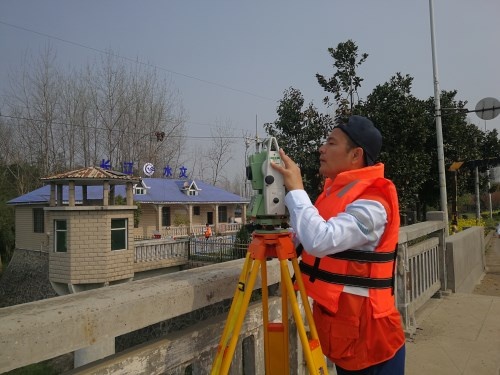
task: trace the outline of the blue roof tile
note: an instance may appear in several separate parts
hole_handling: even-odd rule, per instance
[[[206,183],[200,180],[195,180],[195,183],[199,190],[198,195],[186,195],[182,190],[186,181],[190,186],[193,180],[179,180],[160,178],[143,178],[143,184],[147,187],[145,195],[134,195],[134,200],[138,202],[149,203],[209,203],[213,202],[234,203],[247,203],[250,201],[242,197]],[[6,202],[11,205],[32,204],[44,204],[49,202],[50,194],[50,184]],[[103,191],[102,186],[87,186],[87,195],[89,200],[102,199]],[[115,195],[126,196],[125,191],[125,186],[121,185],[115,185]],[[75,186],[76,201],[82,201],[82,186]],[[68,201],[68,186],[63,186],[63,200]]]

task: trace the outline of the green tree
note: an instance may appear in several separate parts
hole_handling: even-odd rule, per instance
[[[321,87],[327,92],[333,94],[334,102],[336,104],[335,115],[335,120],[340,121],[353,113],[353,107],[360,102],[359,96],[357,91],[361,86],[363,79],[358,76],[356,70],[367,58],[369,54],[363,53],[358,59],[358,46],[351,40],[347,40],[346,42],[337,44],[337,48],[328,48],[328,52],[334,61],[333,63],[334,73],[332,77],[326,78],[320,74],[315,75]],[[327,95],[323,100],[324,104],[331,107],[332,103]]]
[[[397,73],[390,81],[376,87],[367,98],[365,103],[356,107],[355,111],[370,118],[381,132],[383,137],[383,147],[379,158],[385,165],[386,176],[395,182],[399,197],[401,211],[412,209],[417,203],[420,190],[430,173],[431,157],[425,148],[427,141],[431,134],[428,124],[428,115],[424,102],[413,96],[411,92],[413,77]]]
[[[15,225],[15,218],[13,206],[9,206],[5,203],[18,195],[15,186],[14,182],[6,166],[0,166],[0,254],[1,260],[4,265],[8,264],[12,256],[15,246],[15,233],[14,229]]]
[[[278,143],[293,160],[300,166],[304,183],[305,189],[313,201],[318,196],[321,189],[322,179],[318,172],[319,166],[319,148],[326,137],[333,127],[333,122],[330,116],[320,114],[311,102],[305,109],[304,106],[304,99],[302,94],[298,89],[290,88],[284,92],[284,97],[279,103],[277,110],[278,119],[273,123],[264,124],[265,129],[270,136],[276,137]]]
[[[468,162],[482,158],[482,145],[484,141],[484,134],[478,127],[467,120],[466,102],[457,99],[457,90],[442,91],[440,100],[442,109],[442,118],[443,144],[446,170],[454,161],[461,161]],[[425,199],[424,203],[437,208],[440,194],[439,190],[436,137],[434,110],[434,98],[430,97],[425,102],[426,107],[429,114],[428,125],[431,132],[426,145],[426,149],[431,158],[432,162],[429,175],[421,191],[421,196]],[[474,168],[470,168],[471,164],[467,164],[459,169],[456,177],[454,172],[446,171],[448,201],[450,202],[455,194],[455,176],[457,185],[456,190],[459,196],[463,194],[474,192],[475,184]]]

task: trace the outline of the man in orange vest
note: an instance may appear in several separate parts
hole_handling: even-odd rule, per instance
[[[204,235],[207,241],[212,235],[212,231],[210,226],[209,223],[206,223],[206,228],[204,234]]]
[[[346,123],[336,126],[320,149],[320,163],[319,172],[326,178],[323,192],[313,205],[304,189],[299,167],[280,149],[280,154],[284,164],[272,166],[283,175],[288,192],[285,199],[290,215],[290,222],[297,240],[303,248],[300,266],[308,295],[313,299],[313,314],[324,354],[335,364],[338,375],[357,374],[399,375],[404,373],[405,359],[405,338],[399,313],[395,305],[394,294],[394,271],[399,228],[399,211],[397,194],[393,183],[384,177],[384,164],[376,163],[382,144],[382,135],[368,118],[360,116],[351,116]]]

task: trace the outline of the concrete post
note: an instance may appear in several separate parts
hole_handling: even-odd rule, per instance
[[[415,334],[416,330],[415,318],[409,308],[411,297],[410,293],[411,293],[410,287],[412,282],[415,282],[412,279],[413,276],[410,270],[408,252],[408,244],[405,239],[402,244],[398,244],[397,260],[395,291],[396,304],[402,318],[405,334],[411,337]]]
[[[109,194],[110,186],[108,181],[105,181],[103,185],[103,206],[108,206],[109,204]]]
[[[246,204],[242,204],[242,224],[246,224],[247,222],[246,223],[247,211],[247,206]]]
[[[162,226],[162,214],[163,206],[159,205],[156,206],[157,210],[156,226],[156,230],[160,231]]]
[[[50,185],[50,196],[49,205],[50,207],[54,207],[56,204],[56,186],[54,182],[51,182]]]
[[[439,267],[441,286],[441,291],[447,291],[447,276],[446,253],[446,235],[448,231],[447,225],[440,231],[435,234],[439,239]],[[443,211],[428,211],[426,217],[426,221],[442,221],[447,224],[447,218]]]
[[[133,186],[132,182],[127,182],[126,185],[126,203],[128,206],[132,206],[133,204]]]
[[[115,338],[113,337],[109,338],[109,337],[98,341],[94,344],[88,347],[77,350],[74,353],[74,367],[76,368],[109,356],[115,354]]]
[[[188,206],[189,224],[189,234],[194,233],[193,224],[193,205],[189,204]]]
[[[214,234],[220,233],[219,232],[219,209],[218,211],[219,205],[217,204],[215,204],[215,219],[214,223],[215,225],[214,230]]]

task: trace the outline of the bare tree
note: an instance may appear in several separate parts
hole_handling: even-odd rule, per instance
[[[224,169],[231,159],[232,148],[234,141],[233,131],[229,120],[224,124],[218,123],[215,130],[211,130],[212,142],[205,155],[209,163],[209,167],[212,175],[211,179],[211,183],[215,185],[225,179],[223,172]]]
[[[17,78],[11,79],[11,91],[7,99],[8,112],[18,119],[20,143],[30,163],[36,166],[43,175],[53,171],[59,157],[59,144],[56,139],[58,135],[55,123],[58,121],[58,102],[61,96],[60,85],[60,77],[54,63],[56,56],[52,48],[48,44],[36,59],[30,60],[26,57],[21,67],[22,71]]]
[[[113,54],[108,53],[101,59],[100,64],[95,65],[95,70],[92,76],[91,86],[93,103],[95,109],[96,121],[100,128],[101,133],[98,139],[100,142],[99,147],[110,161],[112,167],[116,167],[120,162],[119,148],[123,141],[123,135],[122,128],[126,111],[125,99],[127,89],[126,84],[126,71],[124,66],[117,59]]]
[[[103,66],[100,70],[100,76],[105,78],[105,86],[94,84],[91,89],[95,105],[96,122],[101,130],[104,129],[106,142],[99,147],[105,158],[110,160],[112,166],[116,169],[123,167],[125,163],[133,163],[139,172],[142,164],[146,162],[150,162],[158,166],[165,165],[176,159],[184,139],[185,127],[185,113],[177,92],[168,85],[164,80],[160,79],[155,70],[143,70],[138,66],[127,72],[123,66],[110,57],[102,62]],[[97,79],[95,83],[103,79]]]
[[[109,160],[111,167],[117,170],[124,168],[125,163],[132,163],[140,171],[141,163],[148,162],[161,166],[171,163],[178,167],[185,140],[185,113],[178,92],[154,70],[148,69],[139,64],[128,66],[114,54],[110,52],[99,60],[85,66],[82,70],[65,73],[55,65],[56,56],[49,45],[37,59],[27,60],[19,72],[11,76],[11,90],[7,94],[6,107],[9,115],[12,119],[10,126],[16,126],[11,144],[15,144],[17,165],[30,165],[34,178],[65,169],[83,166],[99,165],[102,160]]]
[[[127,156],[140,167],[141,162],[150,162],[157,166],[175,165],[178,160],[184,144],[185,124],[185,116],[183,107],[179,100],[179,94],[170,88],[168,84],[157,76],[156,71],[136,72],[131,80],[131,95],[129,108],[134,110],[129,114],[128,135],[129,140],[127,149],[131,154]],[[123,154],[127,154],[126,149]]]

